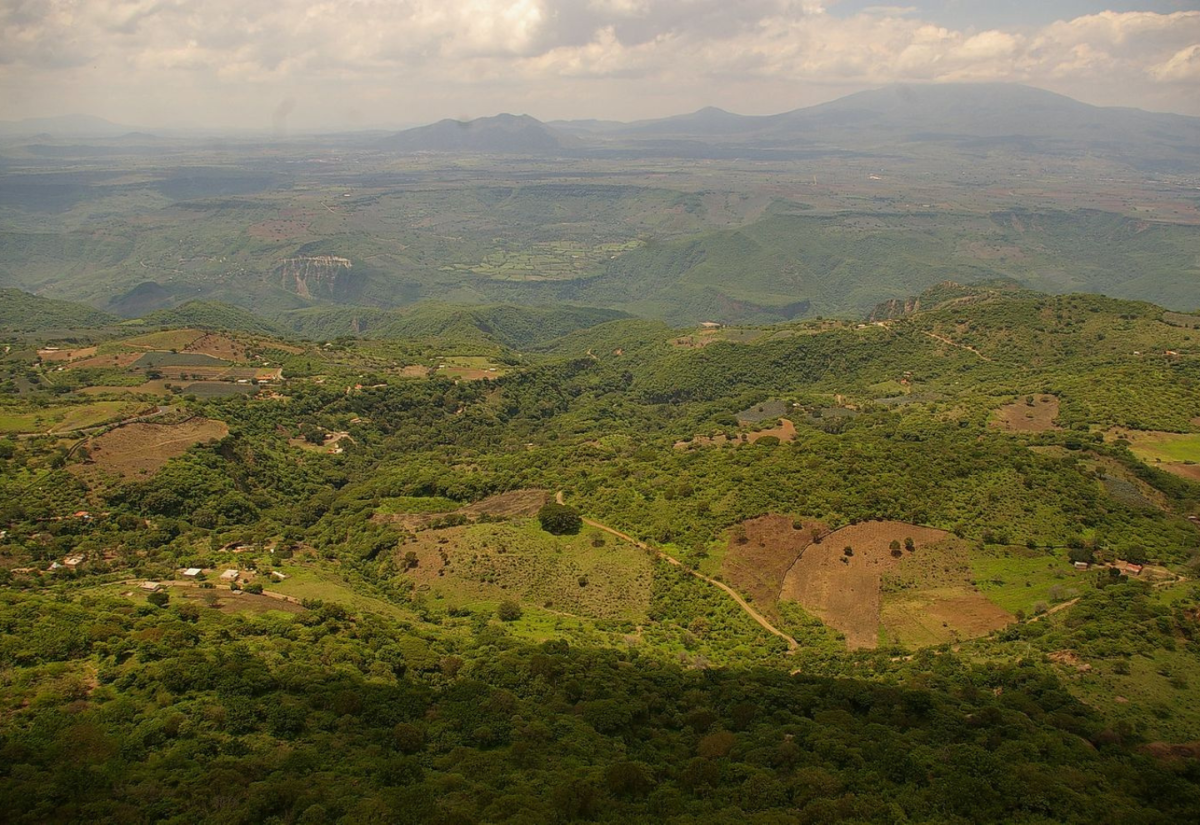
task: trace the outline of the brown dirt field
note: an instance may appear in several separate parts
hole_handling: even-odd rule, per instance
[[[118,353],[102,355],[97,355],[72,362],[67,365],[66,369],[83,368],[121,368],[128,367],[142,357],[144,353],[136,352],[132,353]]]
[[[1059,428],[1054,424],[1059,412],[1059,401],[1056,396],[1034,394],[1034,404],[1028,405],[1023,399],[1000,407],[989,424],[1007,431],[1018,432],[1043,432]]]
[[[944,531],[896,521],[871,521],[836,530],[818,544],[809,545],[785,576],[779,599],[795,601],[826,623],[844,634],[849,649],[874,648],[878,643],[882,606],[881,579],[883,573],[900,563],[891,556],[890,541],[912,537],[919,554],[931,545],[945,540],[951,535]],[[847,546],[853,547],[854,556],[845,557],[842,549]]]
[[[498,494],[466,506],[457,511],[469,517],[477,517],[484,514],[503,517],[534,516],[542,506],[550,500],[550,491],[538,489],[525,489]]]
[[[737,591],[751,598],[757,608],[770,617],[776,619],[775,607],[787,573],[812,541],[812,529],[816,529],[822,534],[828,532],[824,525],[814,522],[806,522],[797,530],[791,517],[780,515],[766,515],[744,522],[729,533],[727,550],[720,570],[721,578]]]
[[[38,354],[42,361],[48,363],[66,362],[78,359],[91,357],[95,355],[98,347],[92,346],[83,348],[71,350],[38,350]]]
[[[1164,463],[1157,466],[1166,471],[1177,475],[1188,480],[1200,482],[1200,465],[1192,465],[1173,463]]]
[[[86,395],[119,394],[141,394],[170,395],[169,391],[165,385],[170,382],[160,380],[152,380],[136,386],[95,386],[78,389],[75,394]]]
[[[888,637],[913,646],[933,645],[984,635],[993,630],[1007,626],[1015,619],[1010,613],[989,601],[981,594],[964,587],[944,587],[896,595],[885,595],[881,611],[881,620]]]
[[[169,459],[183,454],[194,444],[220,439],[228,434],[228,428],[223,422],[204,419],[195,419],[177,424],[136,423],[120,427],[88,441],[92,465],[105,472],[128,478],[151,475],[165,465]]]
[[[184,352],[208,355],[219,359],[236,362],[245,362],[247,358],[247,351],[245,345],[225,335],[206,333],[188,345]]]
[[[775,436],[782,442],[790,442],[794,440],[796,435],[796,429],[794,424],[788,419],[781,419],[780,425],[774,428],[753,432],[748,434],[748,442],[753,443],[759,439],[768,436]]]
[[[534,516],[542,506],[550,500],[550,491],[538,489],[524,489],[495,495],[454,510],[453,514],[462,515],[474,521],[484,515],[505,518]],[[436,519],[452,514],[445,513],[383,514],[377,512],[371,520],[393,524],[411,531],[420,530]]]
[[[413,365],[402,367],[397,372],[404,377],[419,378],[425,378],[429,376],[430,368],[425,366]]]
[[[242,612],[261,613],[272,611],[280,611],[290,613],[303,613],[307,610],[300,605],[285,600],[262,595],[242,592],[236,595],[227,589],[204,590],[197,588],[172,588],[171,597],[185,599],[208,609],[216,609],[223,613],[230,614]],[[218,601],[215,608],[210,608],[204,600],[205,593],[217,593]]]

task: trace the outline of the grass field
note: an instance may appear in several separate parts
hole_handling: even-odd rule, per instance
[[[1021,548],[997,548],[985,554],[975,554],[971,560],[972,573],[980,590],[989,600],[1011,612],[1023,611],[1027,615],[1032,614],[1039,605],[1051,606],[1056,602],[1072,598],[1092,583],[1087,580],[1088,574],[1074,569],[1062,550],[1051,556]]]
[[[228,434],[228,428],[223,422],[204,419],[195,419],[176,424],[134,423],[111,430],[89,441],[90,461],[102,471],[119,475],[127,479],[150,475],[162,467],[169,459],[183,454],[193,445],[222,438]],[[81,470],[86,471],[88,465],[82,465]]]
[[[460,503],[444,497],[431,497],[399,496],[381,499],[377,512],[385,514],[432,513],[446,513],[459,509]]]
[[[10,408],[0,412],[0,432],[23,433],[52,432],[60,433],[94,426],[135,414],[142,406],[125,401],[97,401],[92,403],[52,406],[40,409]]]
[[[644,552],[587,528],[577,536],[553,536],[541,530],[536,520],[526,520],[423,531],[396,550],[397,565],[408,568],[408,557],[417,562],[402,574],[412,582],[417,592],[440,596],[448,605],[476,610],[489,609],[505,598],[565,614],[598,619],[643,619],[649,606],[651,580],[650,561]]]

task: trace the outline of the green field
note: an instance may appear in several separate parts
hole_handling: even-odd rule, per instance
[[[0,411],[0,432],[23,433],[48,432],[62,433],[94,426],[135,414],[144,406],[120,401],[98,401],[84,404],[54,405],[36,410],[7,408]]]
[[[1048,607],[1058,602],[1075,597],[1090,586],[1089,573],[1074,570],[1063,551],[1058,551],[1052,557],[1014,548],[1007,550],[996,548],[987,554],[974,554],[971,561],[972,573],[978,588],[992,602],[1014,613],[1021,611],[1026,615],[1033,615],[1038,606]]]

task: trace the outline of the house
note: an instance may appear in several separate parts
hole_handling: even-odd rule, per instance
[[[152,581],[144,581],[139,585],[139,589],[143,591],[152,593],[157,592],[162,589],[162,585],[158,582]]]
[[[62,569],[63,565],[56,561],[51,563],[47,570],[50,571],[54,571]]]
[[[1074,568],[1078,570],[1085,571],[1089,569],[1090,565],[1088,562],[1081,561],[1077,561],[1073,563]]]
[[[1144,570],[1144,565],[1140,564],[1129,563],[1127,562],[1125,566],[1126,572],[1133,575],[1138,575]]]
[[[184,578],[189,578],[193,579],[197,578],[201,575],[202,571],[200,568],[191,567],[184,570],[182,574]]]
[[[271,575],[274,580],[280,581],[285,581],[288,577],[287,575],[281,572],[277,571],[273,571]]]
[[[68,556],[63,560],[63,565],[68,568],[74,569],[80,565],[84,561],[84,557],[81,555],[74,555]]]
[[[706,321],[699,324],[701,329],[711,330],[720,329],[724,325],[718,322]]]
[[[235,581],[239,575],[239,571],[236,569],[227,569],[218,577],[223,581]]]
[[[77,511],[72,515],[76,518],[87,521],[87,520],[91,520],[92,516],[88,511]]]

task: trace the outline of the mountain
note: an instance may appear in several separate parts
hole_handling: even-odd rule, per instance
[[[25,332],[99,327],[115,323],[119,320],[114,316],[88,306],[68,301],[49,299],[11,288],[0,288],[0,330]]]
[[[137,131],[131,126],[114,123],[103,118],[80,114],[42,118],[31,118],[13,121],[0,121],[0,137],[48,136],[53,137],[119,137]]]
[[[562,155],[576,153],[585,144],[578,138],[558,131],[527,115],[500,114],[496,116],[464,121],[446,119],[430,125],[401,131],[379,142],[378,147],[399,152],[428,152],[539,155]]]
[[[740,140],[748,147],[787,147],[819,145],[859,151],[886,151],[889,155],[926,151],[931,146],[940,152],[948,146],[967,152],[1009,148],[1028,153],[1078,156],[1086,152],[1122,161],[1140,168],[1194,168],[1200,165],[1200,118],[1130,109],[1093,106],[1053,92],[1017,84],[962,84],[901,84],[855,93],[827,103],[768,116],[745,116],[710,107],[689,114],[593,129],[596,136],[633,142],[669,136],[677,138]],[[578,120],[573,127],[582,132],[587,122]]]

